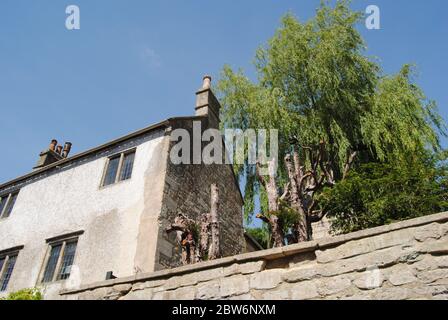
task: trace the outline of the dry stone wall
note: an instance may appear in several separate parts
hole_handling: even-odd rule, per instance
[[[180,299],[184,300],[201,299],[228,299],[232,300],[271,299],[275,300],[296,299],[375,299],[379,300],[430,299],[448,299],[448,212],[346,235],[297,245],[240,255],[194,265],[121,279],[89,285],[74,291],[63,292],[61,297],[65,299],[116,299],[123,300],[146,299]]]

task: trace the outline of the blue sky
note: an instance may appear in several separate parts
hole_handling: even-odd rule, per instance
[[[270,37],[278,26],[281,16],[290,10],[303,21],[312,17],[320,0],[281,0],[209,1],[202,0],[178,1],[118,0],[38,0],[0,0],[0,142],[1,146],[0,169],[0,183],[29,172],[35,163],[41,150],[45,149],[52,138],[74,142],[73,153],[80,152],[169,117],[194,114],[194,92],[199,88],[203,74],[211,74],[216,79],[224,64],[241,67],[253,76],[252,62],[256,48]],[[360,29],[368,44],[368,54],[379,57],[386,73],[397,72],[403,63],[415,63],[418,67],[418,82],[430,98],[436,100],[444,118],[448,120],[448,95],[445,84],[448,73],[448,42],[446,38],[448,34],[448,3],[444,0],[369,0],[354,0],[353,8],[363,10],[372,3],[381,8],[381,30],[368,30],[361,24]],[[81,12],[81,30],[69,31],[65,28],[65,8],[72,4],[79,5]]]

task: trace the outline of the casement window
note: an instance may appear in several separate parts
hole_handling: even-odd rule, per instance
[[[133,150],[124,152],[113,156],[108,159],[103,179],[102,186],[106,186],[114,184],[118,182],[130,179],[132,175],[133,168],[135,156],[135,149]]]
[[[6,291],[14,269],[17,259],[20,248],[4,253],[0,253],[0,292],[5,291]]]
[[[72,266],[73,266],[75,257],[78,240],[79,232],[78,234],[67,237],[65,239],[49,240],[46,241],[49,243],[49,249],[46,258],[45,267],[42,274],[41,279],[41,283],[46,283],[68,279],[70,275]]]
[[[19,193],[18,191],[12,193],[4,195],[0,197],[0,219],[8,218],[11,214],[13,210],[15,204]]]

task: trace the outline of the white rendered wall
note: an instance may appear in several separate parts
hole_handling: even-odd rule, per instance
[[[0,251],[19,246],[25,246],[20,252],[8,288],[8,292],[36,286],[42,269],[48,246],[46,239],[79,231],[84,231],[79,240],[72,272],[69,280],[48,285],[44,287],[49,297],[56,296],[60,288],[76,287],[82,284],[105,280],[106,272],[112,270],[117,277],[125,277],[133,275],[137,272],[151,272],[154,262],[150,260],[155,251],[157,232],[157,217],[160,211],[166,161],[167,138],[163,136],[163,130],[122,144],[111,150],[96,155],[77,163],[71,167],[30,182],[22,187],[13,211],[10,217],[0,221]],[[108,155],[137,146],[132,179],[104,188],[100,187],[102,177]],[[141,219],[147,228],[142,230]],[[137,257],[136,252],[144,253]]]

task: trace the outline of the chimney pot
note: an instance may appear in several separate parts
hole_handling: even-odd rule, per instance
[[[61,155],[63,147],[60,145],[59,144],[56,148],[56,153],[60,155]]]
[[[67,158],[71,150],[72,144],[73,143],[67,142],[66,142],[64,146],[63,152],[62,154],[63,158]]]
[[[207,75],[206,74],[203,78],[203,84],[202,89],[210,89],[211,87],[211,83],[212,79],[211,76]]]
[[[58,142],[57,140],[53,139],[50,144],[49,148],[51,151],[55,151],[56,146]]]

